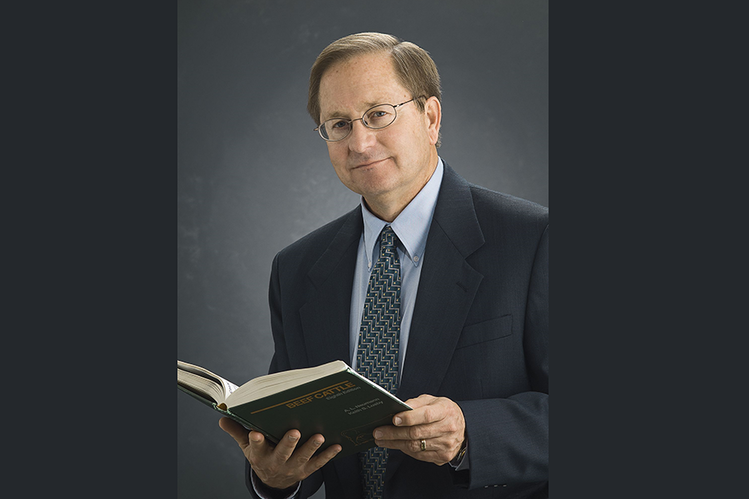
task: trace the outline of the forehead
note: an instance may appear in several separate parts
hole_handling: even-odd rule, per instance
[[[390,54],[385,52],[359,55],[337,63],[330,67],[323,75],[321,80],[319,98],[322,120],[332,117],[346,117],[360,114],[376,104],[386,103],[391,104],[397,104],[410,98],[408,90],[400,84]]]

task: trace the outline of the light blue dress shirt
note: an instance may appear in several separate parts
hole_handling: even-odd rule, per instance
[[[399,346],[399,374],[401,374],[405,361],[410,329],[428,233],[432,220],[444,171],[443,161],[439,158],[437,168],[428,182],[390,225],[400,242],[397,247],[401,270],[401,320]],[[370,212],[363,198],[361,202],[364,228],[359,244],[352,290],[350,321],[350,351],[351,367],[356,368],[356,354],[365,299],[371,270],[379,255],[379,234],[388,223],[378,218]]]

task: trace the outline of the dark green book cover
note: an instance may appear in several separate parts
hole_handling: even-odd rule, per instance
[[[288,430],[295,429],[300,430],[302,443],[318,432],[326,438],[321,450],[333,444],[341,444],[342,450],[335,459],[376,446],[371,432],[377,427],[392,424],[392,415],[411,408],[404,403],[353,371],[348,365],[346,370],[334,373],[326,376],[247,403],[225,409],[214,402],[178,384],[178,388],[248,428],[261,432],[273,442],[278,442]]]

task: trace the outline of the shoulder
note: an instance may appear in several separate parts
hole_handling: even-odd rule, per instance
[[[518,248],[524,248],[523,251],[532,251],[528,248],[537,246],[546,234],[548,238],[549,210],[540,204],[504,193],[494,191],[481,187],[472,185],[470,189],[474,205],[476,219],[489,246],[500,245],[504,246],[508,245]]]
[[[340,243],[344,240],[350,240],[357,234],[361,234],[361,209],[358,205],[355,209],[309,233],[283,249],[276,256],[276,260],[306,262],[314,262],[333,244]]]
[[[509,220],[515,220],[522,223],[548,224],[549,209],[537,203],[507,194],[491,190],[477,185],[469,184],[470,190],[477,216],[494,216]]]
[[[542,231],[548,224],[549,209],[537,203],[470,183],[455,172],[449,165],[445,164],[445,173],[441,195],[442,206],[440,210],[440,215],[444,220],[454,217],[471,218],[475,217],[481,227],[492,226],[512,226],[516,228],[529,227],[541,227]]]

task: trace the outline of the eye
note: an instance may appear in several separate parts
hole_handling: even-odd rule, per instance
[[[389,106],[381,105],[369,110],[366,114],[366,124],[371,128],[382,128],[389,125],[394,119],[393,109]]]
[[[376,109],[367,113],[367,119],[370,120],[381,120],[384,118],[388,117],[390,114],[388,110],[382,109]]]
[[[333,129],[338,129],[342,128],[347,127],[349,123],[348,122],[347,120],[331,120],[330,124],[330,128]]]

